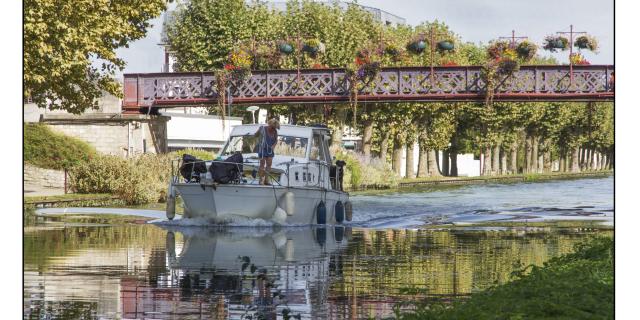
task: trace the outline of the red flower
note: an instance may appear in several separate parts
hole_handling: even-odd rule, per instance
[[[225,64],[224,69],[227,70],[233,70],[237,68],[233,65],[229,64]]]
[[[457,66],[459,65],[455,62],[451,61],[448,61],[442,64],[444,65],[441,66]]]

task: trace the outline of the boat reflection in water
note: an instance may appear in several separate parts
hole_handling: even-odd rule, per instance
[[[331,257],[346,246],[351,233],[350,227],[337,226],[316,228],[271,229],[237,228],[216,229],[167,227],[165,266],[153,266],[157,270],[167,270],[156,275],[157,279],[148,285],[157,284],[156,288],[140,288],[141,283],[136,281],[136,288],[129,288],[122,295],[123,318],[142,318],[154,314],[160,317],[166,316],[245,319],[308,318],[324,318],[329,311],[327,301],[329,286],[329,274],[339,273]]]

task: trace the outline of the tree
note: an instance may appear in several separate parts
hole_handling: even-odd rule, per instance
[[[150,24],[149,20],[157,16],[166,8],[166,0],[76,0],[72,1],[56,0],[26,0],[24,4],[24,89],[23,94],[25,99],[29,97],[41,108],[60,109],[77,114],[89,108],[97,108],[97,98],[105,92],[121,97],[120,86],[114,77],[116,70],[122,70],[126,63],[115,55],[115,49],[128,46],[130,42],[144,37]]]

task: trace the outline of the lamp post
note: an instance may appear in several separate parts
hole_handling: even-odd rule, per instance
[[[573,64],[572,60],[573,52],[572,47],[573,49],[573,44],[574,40],[573,39],[574,35],[581,34],[585,34],[588,32],[581,32],[573,31],[573,25],[570,25],[570,30],[567,32],[555,32],[558,34],[564,35],[569,34],[570,39],[569,40],[569,55],[570,75],[570,82],[569,87],[570,89],[573,84]]]
[[[430,53],[430,79],[432,89],[435,83],[434,76],[434,60],[436,41],[436,36],[445,36],[449,33],[441,32],[437,32],[433,25],[431,25],[427,34],[429,39]],[[425,34],[426,33],[422,33],[418,35],[424,40]]]
[[[497,39],[509,39],[510,41],[510,46],[511,48],[515,48],[517,43],[517,41],[516,39],[520,40],[524,40],[529,38],[526,36],[515,36],[515,30],[512,30],[512,33],[510,37],[500,37]]]
[[[247,107],[246,111],[251,112],[252,116],[252,124],[255,124],[255,111],[259,110],[259,107],[254,105],[255,106],[251,106]]]

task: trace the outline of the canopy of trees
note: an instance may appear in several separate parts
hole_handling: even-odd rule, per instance
[[[47,107],[52,110],[61,109],[74,113],[80,113],[88,108],[97,108],[97,99],[105,92],[121,97],[120,85],[114,78],[115,70],[122,70],[126,62],[116,56],[115,49],[128,46],[131,41],[144,37],[147,29],[150,25],[149,20],[159,15],[166,6],[167,0],[24,0],[24,99],[29,98],[41,108]]]
[[[410,103],[392,104],[360,103],[356,105],[270,106],[270,113],[287,115],[295,124],[328,123],[334,131],[333,144],[340,145],[344,126],[350,125],[363,134],[363,154],[369,157],[378,157],[391,163],[396,172],[400,173],[400,164],[404,150],[413,150],[414,141],[419,144],[418,171],[413,173],[413,159],[408,156],[408,177],[457,175],[456,160],[457,153],[472,153],[484,156],[483,175],[551,172],[551,162],[557,159],[562,171],[579,171],[613,166],[613,106],[609,103],[488,103]],[[350,5],[345,8],[338,5],[301,0],[288,0],[285,11],[278,11],[261,2],[246,3],[242,0],[192,0],[180,6],[167,29],[168,43],[176,58],[175,71],[208,71],[222,68],[228,61],[229,53],[240,48],[252,55],[252,69],[354,67],[354,61],[363,50],[367,50],[381,66],[468,65],[482,65],[492,72],[500,72],[495,53],[496,42],[488,45],[466,43],[445,24],[439,21],[425,22],[417,26],[385,26],[358,5]],[[525,43],[534,48],[525,60],[513,47],[503,55],[527,64],[558,64],[555,60],[535,55],[535,44]],[[313,55],[301,53],[299,43],[315,38],[325,45],[324,53]],[[453,51],[437,50],[431,62],[430,46],[441,40],[450,40],[456,45]],[[422,54],[411,54],[405,49],[408,43],[417,39],[425,40],[427,48]],[[277,41],[285,41],[297,48],[292,55],[279,54],[275,48]],[[439,164],[435,154],[440,149],[452,161]],[[393,56],[382,53],[391,46],[400,53]],[[429,31],[437,34],[435,43],[429,43]],[[244,110],[236,110],[235,115],[246,116]]]

